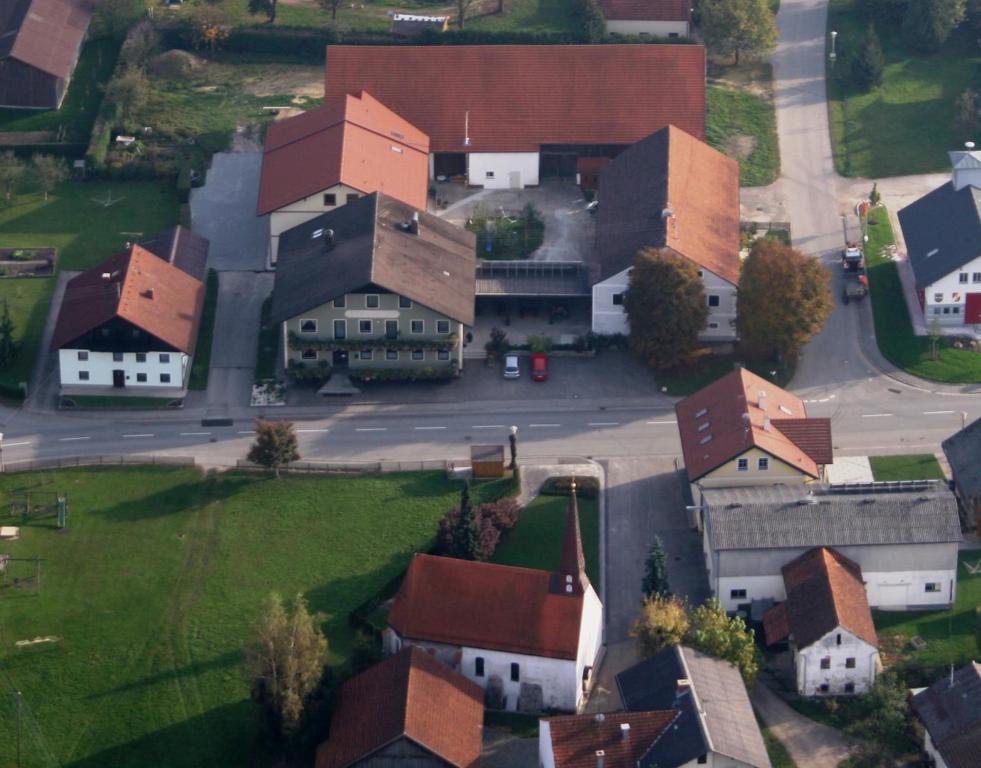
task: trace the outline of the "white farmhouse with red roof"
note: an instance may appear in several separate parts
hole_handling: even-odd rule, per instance
[[[646,35],[675,38],[690,36],[692,4],[691,0],[601,0],[600,6],[607,23],[607,31],[614,34],[635,35]]]
[[[384,640],[386,653],[395,653],[407,645],[422,647],[486,690],[488,706],[515,711],[578,711],[582,706],[602,642],[603,607],[586,574],[575,492],[568,504],[561,562],[557,573],[419,554],[414,557],[390,612]]]

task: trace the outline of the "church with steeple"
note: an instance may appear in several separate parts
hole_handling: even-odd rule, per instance
[[[528,712],[556,711],[579,712],[584,704],[603,643],[603,606],[586,573],[574,483],[567,505],[562,554],[555,572],[420,554],[414,556],[390,612],[384,638],[385,651],[391,655],[408,645],[422,648],[485,689],[486,705],[490,708]]]

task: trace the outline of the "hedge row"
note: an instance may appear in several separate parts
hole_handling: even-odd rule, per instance
[[[457,376],[458,372],[455,366],[444,368],[386,368],[353,370],[349,371],[349,377],[352,383],[364,383],[390,381],[406,382],[421,381],[449,381]]]
[[[547,479],[540,490],[541,495],[566,496],[570,495],[571,484],[573,479],[571,476],[556,476]],[[599,483],[598,478],[591,476],[575,477],[577,497],[588,499],[597,499],[599,492]]]

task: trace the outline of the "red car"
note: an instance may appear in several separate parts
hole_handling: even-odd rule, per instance
[[[547,354],[538,352],[530,355],[531,367],[531,380],[537,382],[544,382],[548,380],[549,376],[547,360]]]

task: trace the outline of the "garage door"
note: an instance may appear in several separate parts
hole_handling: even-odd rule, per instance
[[[908,589],[908,585],[904,584],[897,585],[889,584],[881,584],[877,586],[878,603],[876,607],[883,608],[905,608],[907,604]]]

